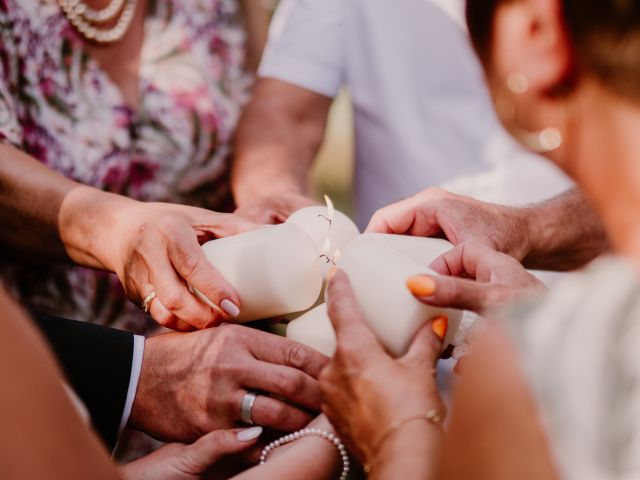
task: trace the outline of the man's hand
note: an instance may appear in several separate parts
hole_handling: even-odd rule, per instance
[[[257,224],[276,224],[283,223],[291,214],[300,209],[310,206],[317,205],[316,201],[306,196],[298,194],[292,193],[290,194],[285,194],[262,197],[257,198],[242,205],[235,212],[236,215]]]
[[[530,209],[522,209],[481,202],[472,198],[453,194],[437,188],[430,188],[410,198],[385,207],[375,213],[366,230],[370,232],[400,234],[427,237],[443,235],[455,245],[470,241],[486,245],[497,251],[507,254],[521,261],[528,252],[530,225],[534,218]]]
[[[433,236],[444,235],[448,240],[457,245],[466,242],[475,242],[511,256],[529,268],[565,271],[581,267],[609,248],[608,241],[598,216],[578,189],[570,190],[542,203],[527,207],[517,208],[483,202],[467,197],[453,194],[437,188],[431,188],[408,199],[391,205],[380,210],[373,216],[367,230],[371,232],[402,234],[417,236]]]
[[[497,252],[483,245],[470,243],[465,243],[435,259],[429,267],[443,276],[419,275],[408,280],[407,285],[411,292],[422,302],[434,306],[472,310],[481,314],[488,310],[545,290],[544,284],[524,268],[520,263],[510,256]]]
[[[190,442],[215,429],[230,428],[239,422],[242,398],[247,391],[265,392],[258,395],[252,409],[252,420],[258,425],[282,431],[292,431],[304,427],[320,409],[319,389],[316,379],[328,361],[327,357],[310,348],[282,337],[242,326],[225,324],[211,329],[188,333],[174,333],[152,337],[146,340],[142,368],[129,426],[143,431],[160,440]]]

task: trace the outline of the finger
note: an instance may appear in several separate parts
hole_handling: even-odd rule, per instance
[[[281,397],[291,403],[313,411],[319,411],[321,406],[319,386],[317,380],[297,369],[258,361],[240,380],[241,384],[249,390],[260,390]]]
[[[329,358],[312,348],[286,338],[280,336],[251,329],[247,329],[246,333],[250,338],[247,339],[251,352],[256,359],[269,363],[287,366],[301,371],[313,378],[318,378],[322,369],[329,363]]]
[[[370,354],[374,351],[382,349],[373,333],[366,324],[350,285],[349,279],[344,271],[337,270],[329,282],[327,289],[328,302],[327,303],[328,313],[336,334],[338,347],[342,347],[346,345],[357,346],[363,355]],[[371,351],[365,352],[368,347]]]
[[[198,243],[197,238],[193,231],[181,231],[176,237],[171,240],[168,246],[168,251],[171,262],[179,275],[221,310],[213,309],[213,318],[218,321],[224,318],[229,319],[236,318],[240,312],[240,300],[234,289],[220,274],[208,260],[203,250]]]
[[[415,221],[417,203],[414,197],[392,204],[377,211],[372,217],[365,231],[366,232],[378,233],[401,234],[407,233]]]
[[[438,277],[425,275],[423,276],[413,277],[411,280],[414,285],[418,284],[417,278],[423,278],[434,284],[431,294],[425,295],[426,290],[422,291],[414,287],[410,289],[416,298],[423,303],[434,306],[459,309],[471,310],[480,313],[486,308],[492,304],[493,300],[502,288],[502,286],[488,284],[470,280],[453,277],[441,276]]]
[[[430,266],[434,270],[438,273],[451,276],[473,278],[478,278],[483,264],[488,264],[487,259],[492,259],[503,256],[509,260],[510,265],[511,257],[499,253],[487,246],[472,242],[467,242],[457,246],[434,260]]]
[[[447,322],[446,317],[441,317],[435,320],[436,324],[432,320],[422,326],[414,338],[410,346],[408,351],[403,358],[404,362],[423,368],[435,366],[443,347],[443,340],[446,335]]]
[[[295,431],[300,429],[307,425],[313,418],[312,414],[304,410],[277,399],[264,395],[257,395],[251,411],[251,419],[257,425],[281,431]],[[237,403],[239,408],[241,405],[243,393],[238,399]],[[237,418],[240,419],[240,409],[238,408]]]
[[[190,212],[193,221],[192,225],[195,230],[201,232],[207,232],[212,234],[216,238],[222,238],[240,234],[260,228],[261,225],[248,220],[238,215],[227,213],[219,213],[197,208],[196,213]]]
[[[153,263],[153,268],[150,268],[150,277],[151,283],[155,286],[157,294],[157,300],[176,317],[192,325],[196,328],[201,329],[215,324],[219,321],[212,310],[194,297],[185,284],[178,276],[173,266],[167,257],[163,256],[156,259]]]
[[[449,192],[436,188],[431,188],[410,198],[385,207],[374,214],[366,231],[370,232],[404,234],[419,236],[434,236],[441,233],[442,229],[439,223],[437,212],[442,200],[450,196]]]
[[[254,445],[262,433],[262,427],[252,427],[245,429],[223,430],[214,431],[202,437],[191,445],[184,447],[181,457],[185,471],[190,473],[197,474],[203,473],[224,456],[237,453],[248,449]]]

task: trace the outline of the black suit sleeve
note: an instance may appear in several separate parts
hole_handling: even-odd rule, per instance
[[[58,359],[72,387],[88,408],[94,427],[109,449],[113,450],[117,441],[119,426],[125,405],[131,373],[133,354],[133,334],[101,326],[54,317],[39,313],[33,313],[35,320]]]

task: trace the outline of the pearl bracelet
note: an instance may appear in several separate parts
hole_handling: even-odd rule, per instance
[[[339,480],[346,480],[348,474],[350,470],[350,463],[348,454],[346,448],[337,436],[332,433],[323,430],[312,428],[306,428],[287,435],[268,444],[262,451],[260,457],[260,465],[263,465],[266,461],[267,457],[272,450],[279,447],[290,443],[307,436],[316,436],[324,439],[333,444],[338,449],[342,462],[342,471]]]

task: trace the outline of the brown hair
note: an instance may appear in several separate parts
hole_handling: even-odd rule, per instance
[[[594,74],[604,83],[624,95],[640,99],[640,3],[636,0],[560,0],[568,36],[572,43],[578,68]],[[484,64],[490,61],[493,25],[495,12],[499,5],[516,0],[467,0],[466,16],[470,34],[475,48]]]

